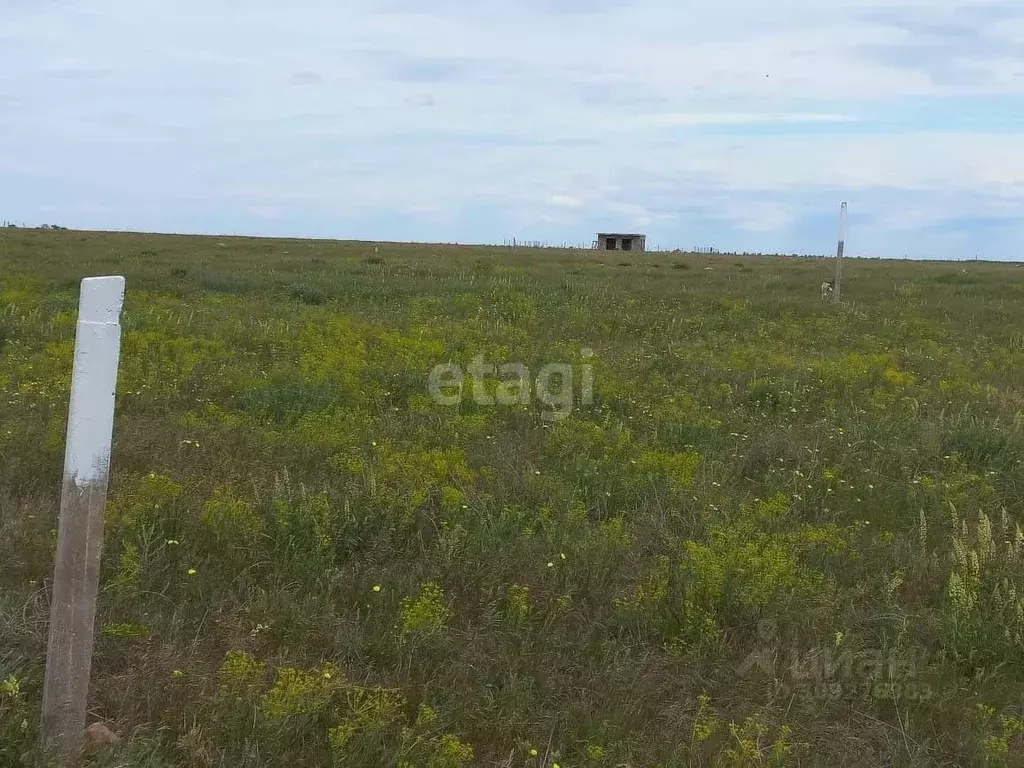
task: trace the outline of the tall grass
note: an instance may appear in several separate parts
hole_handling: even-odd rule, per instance
[[[122,743],[90,753],[91,765],[569,766],[995,764],[1021,761],[1024,607],[1020,522],[1024,512],[1024,279],[1010,266],[847,261],[843,307],[820,303],[817,289],[832,267],[813,259],[543,251],[482,248],[4,230],[0,249],[0,765],[34,764],[79,277],[123,273],[128,286],[90,713],[122,734]],[[442,407],[427,397],[427,376],[437,362],[521,362],[533,371],[550,362],[578,363],[581,347],[594,349],[594,402],[553,423],[544,404]]]

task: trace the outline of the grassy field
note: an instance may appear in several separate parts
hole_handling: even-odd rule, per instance
[[[478,766],[947,765],[1022,764],[1024,745],[1024,268],[986,263],[846,262],[843,307],[820,302],[819,286],[833,268],[826,260],[508,249],[5,230],[0,232],[0,765],[34,765],[79,280],[83,275],[124,274],[128,284],[90,713],[123,735],[123,743],[89,753],[95,766]],[[467,365],[479,354],[490,364],[573,365],[572,411],[532,397],[516,404],[438,404],[427,391],[429,372],[440,362]]]

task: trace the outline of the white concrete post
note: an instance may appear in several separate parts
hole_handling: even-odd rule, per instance
[[[103,534],[103,515],[106,498],[121,334],[119,320],[123,303],[124,277],[118,276],[85,278],[81,283],[66,444],[66,449],[42,708],[42,737],[44,750],[68,764],[74,763],[83,744]]]
[[[840,215],[839,236],[837,250],[836,271],[833,300],[838,303],[841,299],[842,262],[844,254],[847,222],[847,203],[842,201]]]

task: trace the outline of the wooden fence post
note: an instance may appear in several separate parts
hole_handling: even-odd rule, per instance
[[[49,636],[42,706],[42,738],[44,751],[68,764],[74,763],[83,744],[103,534],[103,516],[107,490],[117,374],[120,352],[120,315],[123,303],[124,277],[118,276],[85,278],[81,283],[68,422],[60,515],[49,628]]]

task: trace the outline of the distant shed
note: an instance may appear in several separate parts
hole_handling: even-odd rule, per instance
[[[644,251],[646,247],[646,235],[633,233],[597,233],[597,247],[600,250],[615,251]]]

